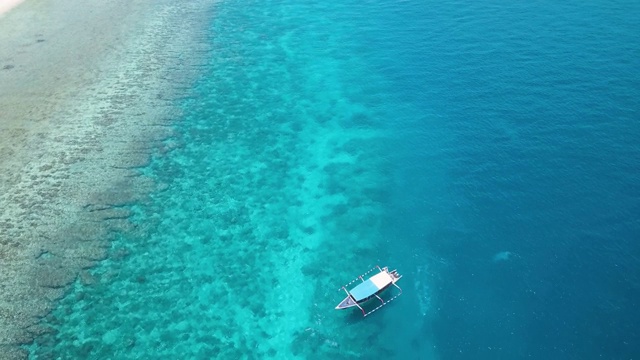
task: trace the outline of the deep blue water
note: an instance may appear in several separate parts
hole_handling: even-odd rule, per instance
[[[640,270],[640,171],[640,3],[629,1],[387,1],[226,1],[217,2],[205,40],[211,44],[199,81],[175,100],[183,115],[175,120],[175,135],[164,142],[169,151],[157,153],[142,174],[159,184],[147,201],[131,205],[138,232],[117,234],[110,257],[94,270],[96,285],[76,285],[47,320],[56,331],[32,345],[32,356],[140,358],[248,358],[545,359],[631,359],[640,355]],[[335,289],[376,264],[393,266],[403,273],[403,296],[364,321],[355,313],[333,311],[342,294]]]

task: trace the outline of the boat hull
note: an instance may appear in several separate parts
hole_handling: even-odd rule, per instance
[[[361,300],[357,301],[355,301],[351,295],[346,297],[345,299],[340,302],[336,308],[337,310],[350,308],[364,303],[370,300],[376,296],[376,295],[380,294],[389,288],[390,284],[389,284],[374,294]]]
[[[347,296],[346,298],[339,303],[336,307],[336,309],[340,310],[341,309],[345,309],[353,307],[357,305],[357,303],[351,296]]]
[[[348,295],[334,308],[339,310],[357,307],[361,310],[364,316],[372,313],[397,297],[402,293],[402,289],[395,284],[401,277],[396,270],[389,271],[387,267],[381,268],[378,266],[368,271],[341,288]],[[386,302],[378,295],[386,290],[392,285],[396,287],[400,290],[400,294],[394,296]],[[371,310],[367,313],[360,305],[376,297],[382,304]],[[363,276],[376,269],[380,272],[365,280]],[[357,281],[362,281],[350,290],[346,287]]]

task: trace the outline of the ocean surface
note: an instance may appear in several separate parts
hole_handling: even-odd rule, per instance
[[[114,233],[108,258],[91,271],[90,279],[78,280],[42,324],[52,330],[26,347],[32,359],[296,359],[636,359],[640,350],[640,2],[627,0],[557,1],[449,1],[405,0],[245,1],[225,0],[211,3],[209,28],[200,34],[210,51],[184,55],[201,57],[201,73],[194,85],[175,96],[174,132],[139,173],[158,184],[145,200],[128,205],[135,231]],[[334,311],[344,294],[337,289],[377,264],[399,269],[403,295],[364,320],[359,311]]]

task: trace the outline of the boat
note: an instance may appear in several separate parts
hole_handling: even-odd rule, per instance
[[[396,283],[402,276],[398,274],[397,270],[389,271],[388,267],[382,267],[376,266],[342,287],[338,290],[344,290],[348,296],[335,307],[339,310],[346,309],[353,307],[357,307],[362,311],[364,318],[395,299],[402,294],[402,289]],[[393,286],[400,290],[400,292],[385,302],[378,294]],[[369,312],[365,312],[361,304],[373,299],[376,298],[382,303]],[[362,281],[350,290],[346,289],[356,281]],[[376,270],[379,271],[365,280],[365,276]]]

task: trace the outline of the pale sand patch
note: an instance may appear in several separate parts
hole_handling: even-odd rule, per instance
[[[0,0],[0,17],[24,1],[25,0]]]
[[[134,169],[146,163],[150,152],[163,146],[157,141],[168,134],[170,121],[178,117],[169,100],[182,88],[189,88],[208,52],[201,33],[206,25],[204,10],[212,6],[210,0],[179,2],[164,0],[64,0],[29,0],[0,19],[0,359],[24,358],[27,354],[16,345],[28,343],[45,329],[37,324],[79,273],[105,256],[109,229],[134,230],[128,219],[129,213],[120,206],[137,200],[156,186],[150,180],[138,175]]]

